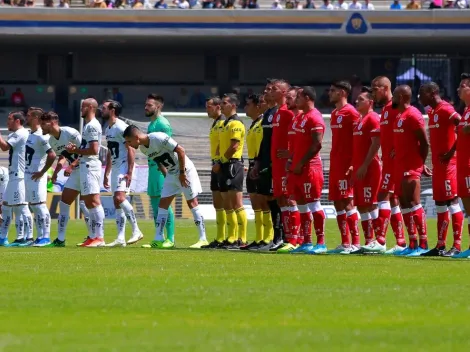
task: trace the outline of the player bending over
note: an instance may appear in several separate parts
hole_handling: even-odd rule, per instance
[[[176,195],[183,193],[192,214],[199,233],[199,242],[207,242],[205,231],[204,219],[198,206],[197,194],[203,193],[197,171],[191,160],[185,154],[184,148],[169,136],[160,132],[146,134],[140,131],[138,127],[131,125],[126,128],[123,135],[128,145],[136,149],[140,147],[142,153],[156,162],[166,175],[163,185],[158,213],[157,226],[154,241],[151,242],[150,247],[161,249],[165,249],[174,248],[174,243],[164,238],[164,230],[168,215],[168,209]]]

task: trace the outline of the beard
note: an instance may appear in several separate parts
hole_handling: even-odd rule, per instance
[[[145,116],[148,117],[153,116],[155,112],[156,111],[151,112],[153,111],[145,111]]]

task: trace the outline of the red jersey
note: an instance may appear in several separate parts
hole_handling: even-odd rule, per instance
[[[289,129],[292,123],[294,116],[293,112],[288,109],[286,103],[285,105],[280,106],[273,118],[272,129],[271,150],[271,154],[272,162],[278,161],[277,154],[277,150],[288,150],[288,135]]]
[[[346,104],[343,108],[334,110],[331,115],[330,125],[332,132],[332,146],[330,154],[330,159],[332,163],[351,165],[351,163],[353,152],[353,131],[354,127],[358,122],[360,118],[359,112],[350,104]]]
[[[295,132],[295,137],[293,140],[293,149],[292,168],[298,164],[311,147],[313,143],[312,133],[317,132],[324,134],[325,128],[325,124],[321,113],[315,108],[307,112],[300,114],[293,124],[293,129]],[[322,166],[321,161],[320,154],[318,153],[303,167],[318,166]]]
[[[458,127],[458,135],[457,150],[456,148],[457,154],[457,164],[459,168],[462,167],[462,169],[470,167],[470,134],[464,134],[462,130],[464,127],[470,124],[470,107],[466,107],[461,120]]]
[[[388,169],[390,165],[393,166],[393,160],[390,156],[393,149],[393,142],[394,136],[393,132],[394,126],[395,121],[399,112],[397,109],[392,109],[392,102],[390,101],[383,107],[380,119],[380,131],[381,151],[384,168]]]
[[[434,109],[431,108],[428,112],[429,119],[428,123],[432,157],[432,162],[434,166],[440,163],[439,157],[449,151],[456,141],[456,126],[455,122],[456,120],[460,122],[461,116],[457,113],[452,105],[442,100]],[[456,155],[451,159],[455,161]]]
[[[402,113],[398,115],[394,125],[394,137],[395,157],[394,161],[395,165],[395,169],[398,169],[406,171],[412,170],[416,170],[423,167],[424,163],[419,151],[420,145],[414,134],[418,129],[422,129],[425,125],[424,119],[420,111],[411,105]]]
[[[299,112],[293,119],[291,124],[289,128],[288,135],[288,148],[290,153],[292,154],[294,150],[294,144],[296,133],[294,129],[296,123],[303,114],[302,112]]]
[[[363,117],[358,124],[354,127],[353,138],[353,154],[352,165],[355,171],[363,164],[365,160],[371,145],[371,138],[376,137],[380,137],[380,118],[378,114],[372,111]],[[380,162],[378,155],[376,155],[371,163],[375,163],[379,166]]]

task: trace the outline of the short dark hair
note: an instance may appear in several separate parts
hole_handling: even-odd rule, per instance
[[[362,86],[361,89],[361,93],[367,93],[367,97],[369,100],[373,100],[372,91],[371,87],[367,86]]]
[[[463,80],[469,80],[470,78],[470,73],[462,73],[460,77],[462,81]]]
[[[58,114],[53,111],[47,111],[49,112],[44,112],[40,119],[44,121],[59,121],[59,117]]]
[[[339,80],[341,81],[336,81],[332,83],[332,86],[336,87],[336,88],[344,90],[347,94],[348,96],[350,93],[352,88],[350,83],[349,82],[344,80]]]
[[[259,94],[250,94],[246,99],[246,100],[250,100],[256,105],[258,105],[259,104],[261,99],[261,95]]]
[[[12,111],[14,112],[10,112],[10,114],[13,118],[15,120],[19,120],[21,125],[24,125],[25,121],[25,115],[23,111]]]
[[[44,114],[44,110],[42,108],[36,107],[30,107],[27,109],[27,113],[31,113],[34,117],[39,118]]]
[[[222,101],[220,97],[218,96],[213,96],[208,98],[207,97],[206,102],[212,101],[214,105],[219,106],[221,105]]]
[[[227,98],[229,99],[231,104],[235,105],[237,108],[239,104],[239,100],[237,95],[232,93],[228,93],[223,95],[223,98]]]
[[[112,109],[115,110],[115,114],[116,116],[120,116],[122,111],[122,105],[117,101],[110,99],[109,99],[105,101],[105,103],[109,103],[108,105],[108,109]]]
[[[129,125],[125,130],[123,133],[123,137],[125,138],[128,137],[132,137],[135,133],[136,135],[136,131],[141,132],[141,130],[135,125]]]
[[[421,85],[420,90],[425,90],[425,91],[439,94],[440,88],[438,84],[434,82],[430,82]]]
[[[150,93],[147,97],[147,99],[152,99],[159,102],[163,105],[164,103],[164,98],[162,96],[155,93]]]
[[[303,86],[305,87],[301,87],[302,91],[302,93],[301,94],[305,95],[304,96],[309,98],[310,100],[315,102],[316,98],[316,91],[314,87],[310,86]]]

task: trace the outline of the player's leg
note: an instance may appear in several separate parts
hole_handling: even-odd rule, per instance
[[[217,248],[223,245],[225,239],[226,215],[225,210],[223,206],[223,201],[222,196],[220,190],[219,180],[219,176],[213,172],[211,172],[210,188],[212,192],[213,207],[214,206],[216,213],[217,234],[216,239],[206,246],[203,246],[203,248]]]
[[[385,254],[390,255],[401,252],[406,248],[406,243],[404,231],[405,227],[398,197],[395,193],[388,193],[386,198],[381,198],[381,194],[379,194],[379,218],[382,226],[381,230],[386,236],[388,224],[382,222],[385,221],[389,218],[391,227],[396,241],[396,245],[385,252]]]
[[[0,246],[8,246],[9,244],[8,237],[8,233],[9,229],[12,219],[12,206],[11,206],[7,203],[6,199],[8,199],[8,191],[7,191],[4,196],[5,200],[3,203],[2,208],[2,222],[0,226]]]
[[[459,195],[461,198],[462,204],[467,215],[467,231],[469,235],[470,233],[470,181],[467,188],[464,176],[461,180],[459,177],[458,184]],[[452,258],[470,258],[470,246],[468,249],[461,252],[452,256]],[[470,176],[467,176],[468,180],[470,180]]]
[[[277,166],[273,174],[273,190],[279,206],[281,210],[282,223],[286,236],[284,245],[277,250],[278,253],[288,253],[298,248],[299,244],[300,227],[301,223],[300,213],[295,200],[295,188],[296,180],[301,176],[292,174],[287,175],[285,169],[285,165]],[[303,243],[303,237],[301,242]]]
[[[40,180],[36,181],[31,180],[27,182],[27,199],[35,215],[35,220],[37,232],[37,238],[33,246],[42,247],[50,244],[50,231],[51,219],[49,210],[46,204],[47,198],[47,175],[44,175]]]
[[[452,257],[461,253],[461,244],[462,236],[464,221],[464,215],[462,211],[458,197],[455,197],[450,203],[449,209],[451,217],[452,228],[453,232],[453,243],[451,249],[441,254],[446,257]]]
[[[158,215],[156,221],[156,230],[154,240],[148,245],[144,245],[141,247],[149,247],[159,249],[169,249],[174,248],[174,243],[168,239],[165,239],[164,231],[168,220],[169,214],[168,210],[177,192],[170,192],[170,189],[175,189],[174,184],[170,188],[170,183],[167,181],[171,181],[172,175],[168,175],[164,183],[164,187],[162,191],[165,193],[160,200],[158,211]]]
[[[25,237],[24,226],[24,215],[28,206],[27,206],[25,194],[25,186],[24,179],[18,179],[14,180],[10,180],[7,195],[7,202],[11,207],[12,213],[14,214],[16,231],[17,236],[15,241],[9,244],[9,246],[24,246],[27,242]]]
[[[119,205],[126,199],[126,192],[113,192],[113,201],[115,209],[115,219],[117,230],[117,238],[111,242],[106,244],[106,247],[125,247],[127,244],[125,238],[126,219],[126,215],[124,211]],[[113,191],[113,186],[111,186],[111,190]]]
[[[290,210],[298,209],[299,216],[298,223],[299,221],[299,226],[297,241],[298,246],[290,252],[294,254],[299,253],[308,253],[313,249],[312,240],[312,215],[307,203],[304,192],[302,192],[302,185],[311,188],[311,184],[308,178],[308,169],[300,175],[290,173],[288,174],[287,183],[287,193],[289,197],[289,203],[293,202],[296,204],[296,208]],[[295,233],[295,230],[291,232]]]
[[[265,245],[262,242],[264,237],[263,216],[263,212],[261,204],[261,197],[257,192],[257,184],[256,180],[252,179],[250,175],[252,168],[251,164],[247,172],[246,181],[246,188],[249,195],[250,200],[255,217],[255,238],[253,242],[239,249],[248,250],[256,250],[261,245]]]

